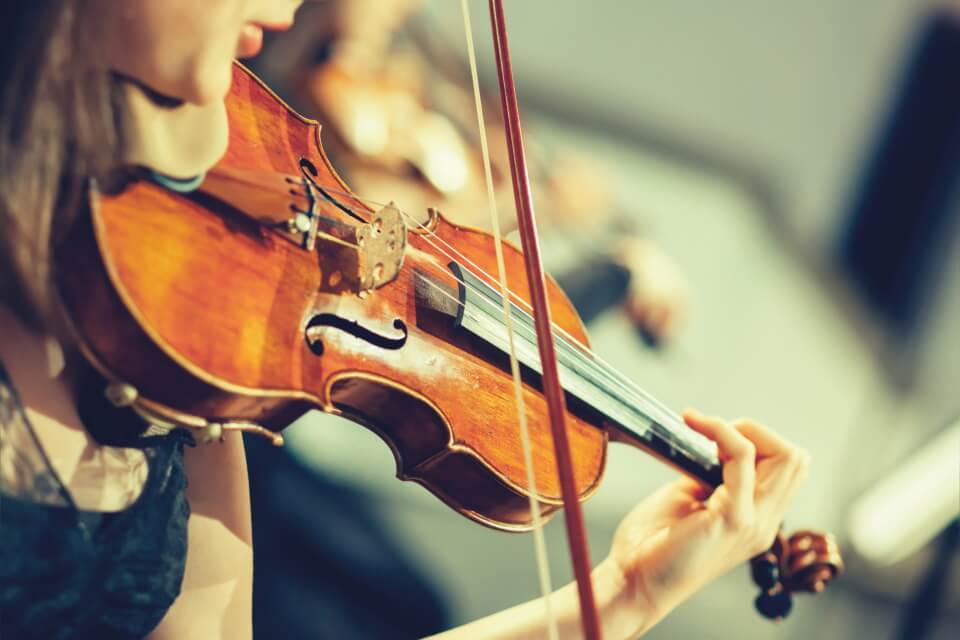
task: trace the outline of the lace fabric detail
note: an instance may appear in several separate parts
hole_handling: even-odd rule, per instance
[[[0,495],[27,499],[32,502],[52,506],[74,506],[71,498],[57,477],[27,419],[14,389],[0,363]]]
[[[0,363],[0,638],[142,638],[155,628],[179,594],[185,566],[189,509],[185,494],[187,480],[183,465],[183,444],[193,444],[189,434],[179,429],[165,436],[152,435],[143,441],[147,476],[138,497],[123,511],[109,513],[79,510],[74,499],[55,473],[9,380]]]

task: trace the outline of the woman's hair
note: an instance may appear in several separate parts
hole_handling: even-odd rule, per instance
[[[36,331],[49,328],[53,305],[52,254],[59,237],[66,231],[83,194],[85,181],[115,165],[120,155],[122,137],[119,92],[116,82],[98,58],[96,15],[90,10],[90,4],[73,0],[16,0],[0,3],[0,189],[0,301],[8,305]]]

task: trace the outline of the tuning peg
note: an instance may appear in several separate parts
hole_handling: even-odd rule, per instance
[[[766,618],[779,621],[789,615],[792,608],[792,598],[790,593],[780,588],[762,593],[755,599],[755,606],[758,612]]]
[[[780,582],[780,572],[778,558],[771,552],[767,552],[751,559],[750,565],[752,578],[755,584],[760,588],[762,592],[767,592],[774,588]]]

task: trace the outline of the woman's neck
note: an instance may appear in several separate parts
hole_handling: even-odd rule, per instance
[[[127,164],[147,167],[157,172],[179,178],[189,178],[203,173],[212,167],[226,151],[228,140],[228,124],[225,104],[221,101],[202,106],[186,103],[175,106],[164,105],[141,87],[131,82],[126,85],[126,94],[130,119],[126,158]]]

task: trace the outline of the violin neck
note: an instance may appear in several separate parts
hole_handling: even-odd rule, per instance
[[[639,447],[706,484],[717,486],[722,482],[721,469],[715,444],[688,427],[678,415],[560,330],[555,330],[555,343],[560,380],[573,411],[579,407],[601,415],[612,440],[631,444]],[[436,295],[436,289],[443,286],[418,273],[417,294],[421,302],[454,318],[458,326],[505,353],[509,353],[510,341],[507,331],[502,298],[499,292],[466,269],[453,262],[450,266],[459,284],[459,292]],[[511,301],[511,321],[515,352],[520,363],[537,374],[542,372],[532,316]]]
[[[687,447],[683,443],[686,437],[682,431],[672,434],[667,434],[667,429],[662,425],[645,433],[639,433],[618,423],[612,423],[607,428],[611,441],[624,443],[639,448],[689,476],[711,487],[716,487],[723,483],[722,468],[719,462],[706,462],[698,456],[692,456],[686,453]]]

